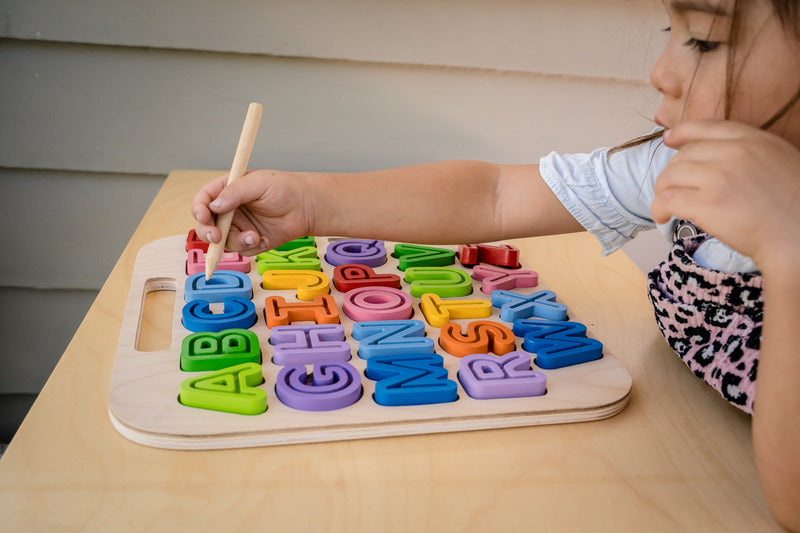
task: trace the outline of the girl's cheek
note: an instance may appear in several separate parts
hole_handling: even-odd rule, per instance
[[[725,88],[726,78],[724,65],[718,65],[718,58],[704,58],[698,67],[694,78],[686,89],[687,95],[685,106],[684,120],[711,119],[724,119],[726,94]],[[723,57],[721,53],[718,57]]]

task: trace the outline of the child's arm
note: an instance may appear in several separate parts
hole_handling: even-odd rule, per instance
[[[800,321],[800,150],[778,136],[745,125],[719,121],[695,121],[677,126],[665,136],[665,143],[679,150],[657,180],[652,211],[655,222],[665,222],[671,215],[692,220],[730,246],[752,258],[764,276],[765,309],[753,420],[753,436],[757,467],[770,508],[781,523],[792,530],[800,530],[800,388],[800,353],[798,349],[798,325]]]
[[[765,274],[765,319],[762,333],[761,356],[758,369],[757,391],[754,405],[753,438],[757,465],[770,508],[784,526],[794,531],[800,531],[800,355],[797,330],[800,320],[800,254],[795,254],[794,258],[785,257],[782,267],[771,269],[769,274]]]
[[[251,255],[304,235],[332,235],[425,243],[453,243],[482,242],[527,236],[578,231],[583,229],[555,196],[539,175],[538,165],[501,165],[470,161],[449,161],[388,170],[352,174],[294,173],[270,170],[251,171],[225,189],[226,176],[222,176],[206,185],[196,196],[192,205],[198,236],[216,242],[221,236],[213,221],[216,214],[237,208],[226,248]]]

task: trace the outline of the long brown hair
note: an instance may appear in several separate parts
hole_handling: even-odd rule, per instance
[[[729,119],[732,106],[735,83],[734,65],[736,58],[736,48],[741,30],[745,2],[734,0],[728,50],[726,74],[724,112],[724,119]],[[774,13],[779,19],[785,31],[800,41],[800,0],[770,0]],[[759,128],[765,130],[771,127],[800,100],[800,86],[796,93],[769,118]],[[632,139],[609,150],[608,155],[661,138],[663,131],[658,131]]]

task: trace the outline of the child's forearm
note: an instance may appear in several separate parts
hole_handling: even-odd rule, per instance
[[[451,161],[380,171],[346,174],[296,173],[273,170],[258,170],[247,173],[229,186],[225,175],[213,180],[199,190],[192,203],[192,211],[196,221],[195,230],[205,241],[216,242],[222,237],[214,219],[221,213],[234,212],[226,249],[253,255],[304,235],[331,235],[436,244],[478,242],[574,231],[582,229],[541,178],[537,165],[504,165],[467,161]]]
[[[800,530],[800,440],[800,356],[798,352],[797,328],[800,323],[800,269],[797,262],[785,257],[780,267],[764,273],[765,285],[765,311],[753,422],[753,434],[756,462],[767,500],[773,512],[783,525],[793,530]]]
[[[539,234],[577,231],[581,229],[540,178],[537,165],[512,166],[470,161],[449,161],[373,172],[350,174],[306,174],[312,190],[313,233],[319,235],[337,235],[425,243],[452,243],[489,241]]]

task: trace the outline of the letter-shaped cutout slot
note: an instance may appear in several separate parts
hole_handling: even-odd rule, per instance
[[[172,341],[172,326],[175,309],[175,302],[177,286],[174,278],[151,278],[145,282],[140,314],[136,336],[135,349],[139,351],[150,352],[165,350],[170,348]]]

